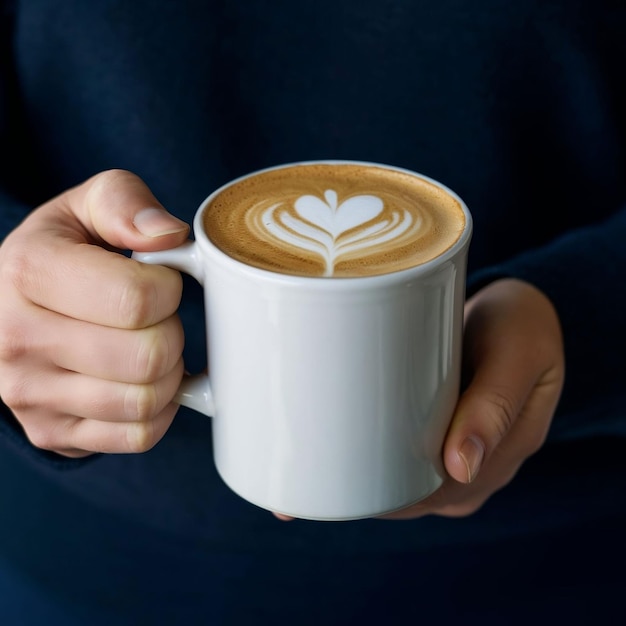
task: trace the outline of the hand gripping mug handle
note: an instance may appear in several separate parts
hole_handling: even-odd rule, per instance
[[[189,241],[179,247],[163,251],[149,252],[133,252],[132,258],[142,263],[163,265],[189,274],[204,286],[204,275],[201,264],[199,261],[195,242]],[[214,415],[214,402],[207,373],[196,375],[185,375],[175,396],[174,400],[180,404],[210,417]]]

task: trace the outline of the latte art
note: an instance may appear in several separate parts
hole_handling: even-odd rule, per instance
[[[407,172],[362,164],[317,164],[296,165],[261,172],[240,180],[226,187],[210,199],[204,213],[204,226],[209,239],[226,254],[247,264],[282,273],[308,276],[341,277],[372,275],[397,271],[423,263],[441,254],[458,239],[465,225],[465,218],[458,201],[434,183]]]
[[[415,217],[407,210],[395,210],[388,218],[383,215],[384,204],[382,199],[373,195],[357,195],[339,203],[337,191],[325,190],[323,199],[308,194],[297,199],[292,207],[277,203],[260,213],[255,210],[250,211],[250,227],[258,231],[259,237],[268,236],[275,238],[279,241],[318,255],[324,260],[324,276],[333,276],[336,262],[343,255],[349,256],[369,248],[373,248],[387,242],[402,242],[413,236],[419,227],[422,218]]]

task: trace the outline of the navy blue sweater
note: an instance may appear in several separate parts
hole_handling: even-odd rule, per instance
[[[626,434],[626,288],[626,7],[618,0],[497,1],[289,0],[89,1],[4,0],[0,22],[0,237],[7,235],[36,205],[106,168],[126,168],[141,176],[168,210],[189,221],[201,200],[220,184],[249,171],[285,162],[323,158],[370,160],[409,168],[439,179],[464,197],[476,221],[469,266],[469,292],[502,275],[524,278],[544,290],[556,305],[565,334],[567,382],[542,458],[562,483],[580,484],[580,467],[563,465],[558,455],[566,442],[621,441]],[[32,447],[7,408],[2,405],[0,451],[12,473],[37,495],[30,507],[5,483],[7,510],[45,510],[57,521],[33,527],[43,545],[59,541],[80,511],[93,511],[93,534],[162,533],[173,541],[190,541],[207,559],[229,553],[228,565],[245,554],[339,554],[350,563],[372,553],[388,561],[394,555],[497,538],[518,529],[558,528],[563,519],[545,503],[565,495],[548,480],[514,482],[483,516],[453,524],[450,520],[421,520],[398,525],[367,521],[337,525],[279,522],[230,493],[215,473],[210,453],[211,421],[182,410],[160,444],[144,455],[107,455],[74,462]],[[204,365],[201,289],[186,280],[181,314],[188,339],[184,357],[190,370]],[[4,548],[13,561],[45,578],[45,565],[27,550]],[[251,561],[231,570],[222,564],[203,572],[210,587],[219,569],[237,587]],[[584,489],[587,494],[617,469],[599,464],[599,475]],[[146,540],[140,560],[162,550]],[[602,512],[608,494],[600,493],[590,508]],[[89,557],[108,562],[106,545]],[[19,514],[5,524],[18,534]],[[271,588],[290,583],[276,574]]]

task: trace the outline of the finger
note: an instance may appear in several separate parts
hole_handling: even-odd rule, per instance
[[[459,401],[452,424],[444,445],[444,463],[449,474],[458,481],[468,483],[474,480],[484,462],[498,446],[514,424],[535,382],[534,378],[521,369],[515,369],[517,364],[514,359],[494,358],[479,371],[472,382]]]
[[[476,512],[495,493],[511,482],[522,464],[528,457],[539,450],[545,441],[551,420],[551,415],[557,403],[561,384],[559,376],[548,374],[533,389],[525,405],[502,440],[482,466],[480,472],[471,483],[459,482],[447,477],[442,487],[428,498],[410,508],[391,515],[388,519],[407,519],[432,514],[449,517],[467,516]]]
[[[178,316],[174,315],[163,322],[147,328],[135,331],[121,329],[103,328],[90,324],[72,321],[62,317],[58,324],[58,328],[68,327],[66,334],[59,335],[60,340],[52,341],[46,349],[53,363],[58,367],[103,379],[134,384],[150,383],[160,379],[176,365],[181,356],[184,343],[183,330]],[[67,339],[74,336],[80,338],[79,342],[73,343]]]
[[[57,369],[27,379],[28,384],[22,386],[21,399],[13,408],[27,431],[29,424],[29,413],[44,413],[39,407],[45,407],[45,412],[52,415],[70,415],[81,418],[109,422],[140,422],[149,420],[162,411],[172,400],[179,386],[184,368],[182,357],[175,367],[162,378],[154,383],[138,384],[120,383]]]
[[[552,417],[559,400],[563,380],[562,371],[558,367],[546,371],[534,385],[517,417],[508,432],[491,455],[488,462],[481,471],[481,479],[498,489],[504,487],[513,478],[524,461],[543,446],[548,433]]]
[[[560,377],[553,372],[561,369],[560,331],[557,318],[549,301],[536,288],[518,281],[509,280],[495,283],[483,294],[475,307],[470,305],[466,321],[464,350],[466,371],[472,372],[471,383],[461,397],[444,445],[444,462],[449,474],[457,480],[466,483],[474,480],[483,464],[493,453],[522,416],[540,415],[541,425],[549,421],[559,394],[557,390],[553,403],[549,403],[548,410],[534,410],[534,404],[545,381],[552,376],[555,381]]]
[[[189,226],[166,212],[139,178],[126,171],[111,171],[100,174],[40,207],[8,238],[4,245],[3,274],[23,297],[39,305],[75,318],[111,326],[133,328],[149,325],[170,315],[180,302],[181,280],[177,272],[158,266],[144,266],[119,254],[103,249],[100,245],[146,251],[174,247],[185,242]]]
[[[145,251],[152,251],[174,247],[183,243],[187,236],[189,228],[187,224],[168,213],[155,197],[145,183],[137,176],[125,170],[109,170],[93,177],[81,185],[68,191],[64,198],[67,208],[80,222],[90,237],[118,248]]]
[[[505,486],[513,479],[522,463],[532,454],[539,450],[545,441],[553,413],[559,398],[563,377],[562,368],[549,369],[533,387],[523,407],[500,442],[485,461],[475,479],[470,482],[463,480],[446,478],[441,488],[427,498],[408,508],[383,516],[384,519],[410,519],[434,514],[449,517],[456,517],[469,515],[477,511],[491,495]],[[456,449],[452,446],[452,454],[448,448],[447,469],[451,471],[453,461],[458,458]]]
[[[3,265],[3,273],[24,300],[75,319],[118,328],[144,328],[170,316],[178,307],[182,292],[182,281],[179,272],[160,266],[146,265],[94,245],[85,244],[73,245],[64,240],[24,234]]]
[[[15,320],[5,334],[11,338],[11,345],[4,348],[5,358],[16,362],[21,358],[34,359],[26,355],[37,355],[37,368],[45,364],[97,378],[128,383],[149,383],[160,379],[178,363],[184,346],[184,334],[180,320],[177,315],[172,315],[164,321],[144,329],[132,330],[104,327],[80,321],[31,305],[23,308],[20,320]]]
[[[115,424],[93,420],[80,420],[76,422],[70,433],[69,440],[74,448],[104,453],[143,453],[154,447],[162,438],[169,428],[179,407],[177,403],[170,403],[160,413],[150,420]]]
[[[149,420],[130,422],[108,422],[88,419],[67,415],[57,417],[54,428],[50,427],[50,414],[44,413],[29,417],[29,427],[26,433],[32,444],[41,449],[48,450],[72,457],[85,456],[85,453],[118,453],[122,454],[146,452],[156,445],[168,430],[179,407],[177,403],[169,403],[161,412]]]

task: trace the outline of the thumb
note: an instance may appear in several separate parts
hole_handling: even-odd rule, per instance
[[[133,173],[123,170],[109,170],[94,176],[81,185],[69,191],[67,195],[67,207],[79,220],[93,240],[118,248],[142,251],[154,251],[175,247],[183,243],[188,236],[189,226],[166,211],[143,181]]]
[[[532,383],[519,378],[516,385],[508,381],[507,385],[500,385],[496,379],[489,380],[489,373],[481,370],[460,399],[444,448],[444,462],[449,475],[459,482],[470,483],[475,479],[486,459],[490,456],[507,434],[515,422],[532,387]]]
[[[461,397],[444,445],[444,463],[449,474],[458,481],[468,483],[474,480],[484,462],[523,417],[540,434],[544,429],[545,415],[553,413],[558,391],[558,384],[545,382],[542,389],[542,380],[549,375],[559,357],[560,335],[558,320],[552,306],[544,295],[535,288],[521,281],[512,279],[497,281],[477,294],[466,310],[466,324],[464,340],[464,365],[472,374],[471,382]]]
[[[471,382],[459,400],[444,446],[444,462],[449,475],[459,482],[470,483],[475,479],[484,462],[493,452],[512,427],[523,407],[536,379],[535,369],[530,363],[534,360],[528,350],[528,342],[521,341],[517,319],[517,310],[511,306],[511,298],[498,300],[493,296],[485,298],[487,305],[470,307],[466,319],[464,342],[464,366],[472,372]]]

